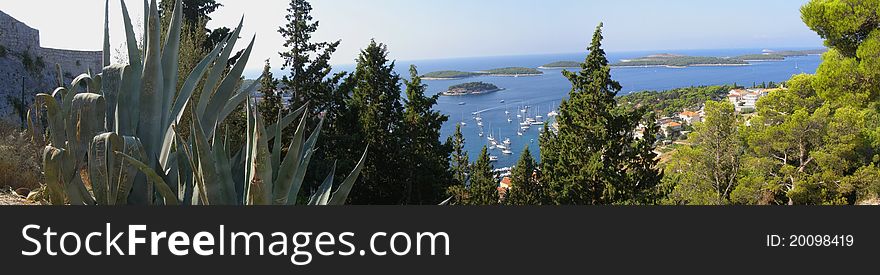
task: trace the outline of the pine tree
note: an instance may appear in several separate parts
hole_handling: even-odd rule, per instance
[[[271,70],[270,60],[266,59],[259,90],[262,95],[262,101],[260,102],[258,107],[267,126],[276,123],[279,113],[281,113],[284,108],[281,95],[277,91],[278,81],[275,79]]]
[[[650,199],[643,196],[655,188],[659,180],[658,172],[644,163],[645,156],[653,155],[651,146],[641,146],[634,138],[634,133],[645,116],[645,110],[629,110],[617,106],[615,98],[622,86],[611,78],[610,67],[604,51],[601,47],[602,35],[600,23],[595,32],[591,44],[588,49],[589,53],[579,72],[562,72],[573,83],[569,98],[561,104],[558,119],[558,132],[546,131],[541,140],[542,168],[543,178],[551,189],[553,204],[624,204],[647,203]]]
[[[460,205],[495,205],[499,204],[499,197],[497,189],[498,185],[497,181],[497,177],[493,171],[494,169],[490,161],[488,153],[488,149],[484,146],[479,156],[476,161],[471,167],[472,174],[468,186],[455,186],[451,187],[449,193],[453,195],[455,204]]]
[[[468,183],[469,167],[470,163],[468,153],[464,148],[465,140],[461,131],[461,125],[457,124],[455,132],[448,142],[448,143],[452,144],[451,165],[451,170],[455,187],[456,186],[464,186]]]
[[[283,46],[288,49],[279,55],[285,60],[281,69],[289,69],[290,73],[281,80],[288,91],[292,96],[290,106],[301,106],[308,101],[313,116],[309,117],[316,117],[321,111],[330,110],[334,86],[342,79],[342,74],[330,77],[332,68],[329,62],[341,41],[331,42],[312,42],[312,35],[318,29],[319,23],[311,16],[312,6],[307,0],[291,0],[285,17],[287,22],[284,26],[280,27],[278,31],[285,40]]]
[[[507,197],[504,204],[513,205],[540,205],[545,203],[545,192],[543,187],[538,181],[539,176],[538,174],[537,165],[527,145],[523,151],[520,158],[517,163],[513,168],[511,172],[511,188],[507,192]]]
[[[403,147],[404,158],[408,176],[406,196],[405,201],[409,204],[436,204],[445,199],[442,195],[452,181],[452,176],[449,169],[451,145],[440,143],[440,130],[448,117],[433,109],[437,102],[439,95],[429,97],[425,95],[427,88],[423,83],[416,68],[413,64],[410,68],[410,80],[405,80],[406,88],[406,99],[404,104],[403,125],[405,136]]]
[[[400,100],[400,77],[394,70],[394,62],[387,59],[388,51],[385,45],[371,41],[368,47],[362,51],[357,60],[357,66],[352,81],[353,88],[352,97],[348,104],[357,123],[348,135],[354,137],[354,148],[364,148],[368,143],[371,150],[361,176],[361,182],[356,184],[350,198],[352,204],[398,204],[405,203],[405,194],[406,177],[401,143],[404,136],[404,130],[401,126],[403,115],[403,107]]]

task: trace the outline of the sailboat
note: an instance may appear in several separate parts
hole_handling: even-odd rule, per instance
[[[510,155],[514,153],[511,150],[507,149],[505,150],[503,150],[502,153],[506,155]]]

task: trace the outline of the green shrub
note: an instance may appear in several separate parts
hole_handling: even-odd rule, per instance
[[[7,50],[5,46],[1,45],[0,46],[0,58],[5,57],[6,57],[7,53]]]

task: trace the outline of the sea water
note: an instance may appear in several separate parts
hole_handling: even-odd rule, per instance
[[[489,134],[500,142],[509,137],[513,154],[505,155],[500,149],[490,150],[490,155],[498,157],[498,161],[492,164],[497,168],[514,166],[524,148],[529,147],[534,157],[539,160],[539,138],[541,126],[534,125],[519,135],[520,126],[517,114],[530,117],[541,115],[546,121],[549,112],[554,111],[571,90],[571,84],[562,74],[562,69],[543,69],[544,74],[539,76],[506,77],[502,76],[484,76],[452,80],[424,80],[430,96],[445,91],[449,86],[469,82],[479,81],[491,83],[505,90],[499,92],[477,95],[440,97],[435,109],[450,117],[441,130],[442,141],[452,135],[457,124],[463,122],[467,124],[462,130],[471,162],[477,158],[483,146],[489,146]],[[754,83],[787,81],[793,75],[803,73],[815,73],[820,63],[820,55],[789,57],[783,61],[752,62],[747,66],[719,66],[676,68],[656,67],[612,68],[612,77],[624,87],[618,95],[623,95],[637,91],[652,90],[659,91],[690,86],[736,84],[751,87]],[[404,79],[409,77],[409,64],[415,64],[421,73],[444,70],[475,71],[506,67],[521,67],[534,68],[556,61],[583,61],[587,53],[573,54],[464,58],[438,60],[398,61],[395,69]],[[695,56],[731,57],[740,55],[761,53],[763,49],[732,49],[728,50],[698,50],[607,53],[609,62],[614,63],[622,59],[630,59],[658,53],[671,53]],[[476,112],[483,119],[482,138],[475,117]],[[336,70],[353,71],[353,66],[337,66]],[[520,112],[525,106],[529,107],[526,113]],[[508,124],[508,117],[514,121]],[[796,49],[777,49],[782,50],[800,50]]]

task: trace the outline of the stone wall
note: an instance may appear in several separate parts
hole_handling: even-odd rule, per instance
[[[21,53],[22,52],[29,51],[33,53],[39,51],[40,46],[39,31],[28,26],[5,13],[0,10],[0,44],[6,47],[8,51],[17,52]]]
[[[55,64],[61,65],[63,78],[67,84],[75,77],[90,70],[96,74],[101,72],[103,61],[103,55],[101,51],[84,51],[44,48],[40,44],[40,32],[17,20],[4,12],[0,11],[0,45],[6,48],[8,54],[4,57],[0,57],[0,119],[14,120],[17,116],[8,99],[12,97],[19,99],[23,98],[26,104],[32,104],[34,95],[38,93],[50,93],[56,86],[57,75]],[[24,54],[29,55],[34,63],[38,57],[42,60],[43,66],[38,71],[30,70],[24,66]]]
[[[103,53],[100,51],[80,51],[46,48],[42,48],[40,53],[43,58],[44,62],[50,70],[55,70],[55,64],[59,64],[66,78],[88,72],[89,69],[95,74],[100,73],[103,67]]]

